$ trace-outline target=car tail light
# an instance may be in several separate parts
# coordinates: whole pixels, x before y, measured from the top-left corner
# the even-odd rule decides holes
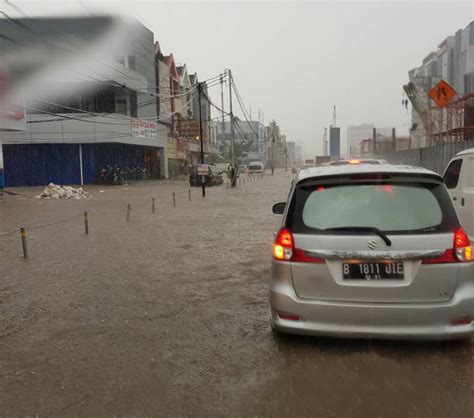
[[[453,249],[447,249],[443,255],[439,257],[428,259],[423,260],[423,264],[439,264],[448,263],[467,262],[471,262],[473,259],[472,252],[472,248],[468,237],[462,226],[455,231],[454,236]]]
[[[282,261],[291,261],[295,262],[308,263],[324,263],[324,259],[308,256],[303,250],[295,248],[293,235],[288,229],[282,228],[278,233],[273,246],[273,255],[275,259]]]
[[[294,247],[294,242],[293,237],[290,231],[286,228],[282,228],[278,233],[275,242],[273,246],[273,255],[275,259],[285,261],[289,261],[293,257]]]
[[[454,249],[457,257],[460,261],[465,262],[469,262],[473,260],[472,255],[472,248],[468,237],[466,233],[462,227],[461,227],[456,230],[454,237]]]

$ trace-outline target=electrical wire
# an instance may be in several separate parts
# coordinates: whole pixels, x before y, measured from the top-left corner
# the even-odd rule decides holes
[[[81,118],[70,116],[64,114],[60,114],[43,110],[30,106],[20,106],[26,109],[34,110],[34,111],[55,116],[60,118],[81,121],[89,123],[93,123],[109,125],[117,125],[128,126],[130,123],[108,122],[92,120],[89,120],[85,117]],[[161,121],[163,117],[141,118],[134,118],[127,115],[123,115],[123,117],[117,116],[109,116],[110,118],[123,120],[126,119],[130,121],[141,120],[157,121]],[[99,114],[69,107],[60,105],[52,102],[46,102],[46,103],[54,105],[70,110],[72,110],[90,115],[94,117],[108,117],[105,115]],[[187,102],[180,108],[168,115],[172,116],[182,110],[190,104],[195,97],[196,96],[192,96],[188,102]],[[40,123],[44,121],[35,121],[35,123]]]
[[[249,116],[246,109],[245,104],[242,99],[239,92],[237,87],[233,78],[231,80],[232,85],[233,85],[237,100],[240,107],[243,113],[245,119],[250,128],[257,137],[259,137],[259,134],[257,133],[252,125],[253,122],[251,123],[248,116]]]

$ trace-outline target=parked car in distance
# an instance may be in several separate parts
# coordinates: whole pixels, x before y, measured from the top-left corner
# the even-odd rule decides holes
[[[474,147],[458,153],[448,164],[443,175],[446,186],[449,192],[461,222],[463,226],[473,243],[474,239]]]
[[[228,170],[230,163],[216,163],[215,166],[217,170],[218,173],[223,174],[228,172]]]
[[[274,242],[269,297],[271,312],[271,325],[276,332],[344,337],[398,339],[440,339],[471,338],[474,332],[474,268],[472,249],[468,236],[461,224],[441,175],[421,168],[404,166],[364,164],[349,164],[341,166],[317,167],[299,171],[292,184],[287,201],[278,203],[272,208],[274,213],[284,216]]]
[[[249,163],[248,169],[248,173],[249,175],[256,174],[263,175],[265,170],[264,169],[264,164],[260,161],[253,161]]]
[[[222,176],[215,165],[208,165],[208,173],[205,177],[205,186],[215,186],[223,184],[223,180]],[[198,174],[198,165],[192,165],[190,172],[189,181],[191,186],[202,186],[202,176]]]

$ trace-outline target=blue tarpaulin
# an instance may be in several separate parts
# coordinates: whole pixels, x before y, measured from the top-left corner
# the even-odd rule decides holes
[[[79,148],[79,144],[3,144],[5,187],[38,186],[46,185],[51,182],[63,185],[80,185]],[[134,145],[111,143],[103,143],[99,144],[82,144],[83,175],[85,184],[90,184],[95,181],[97,173],[108,164],[112,165],[116,164],[123,168],[127,166],[132,167],[138,166],[143,167],[146,147]]]

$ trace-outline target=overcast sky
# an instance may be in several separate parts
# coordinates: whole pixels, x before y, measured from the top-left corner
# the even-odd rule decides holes
[[[258,107],[264,112],[266,123],[275,118],[288,139],[304,144],[306,156],[322,152],[322,127],[331,125],[333,104],[337,106],[337,123],[341,128],[341,143],[345,150],[347,126],[351,124],[373,123],[381,127],[395,126],[400,134],[407,134],[411,118],[402,105],[402,85],[407,82],[407,71],[414,67],[447,36],[464,27],[472,20],[473,2],[295,2],[142,2],[99,2],[93,1],[51,2],[11,1],[29,14],[57,14],[62,12],[95,13],[110,11],[134,16],[154,32],[165,54],[172,52],[179,63],[187,63],[190,72],[198,72],[201,80],[218,74],[226,68],[231,69],[242,96],[256,118]],[[3,9],[14,15],[14,9],[3,1]],[[213,89],[210,96],[219,101],[219,89]]]

